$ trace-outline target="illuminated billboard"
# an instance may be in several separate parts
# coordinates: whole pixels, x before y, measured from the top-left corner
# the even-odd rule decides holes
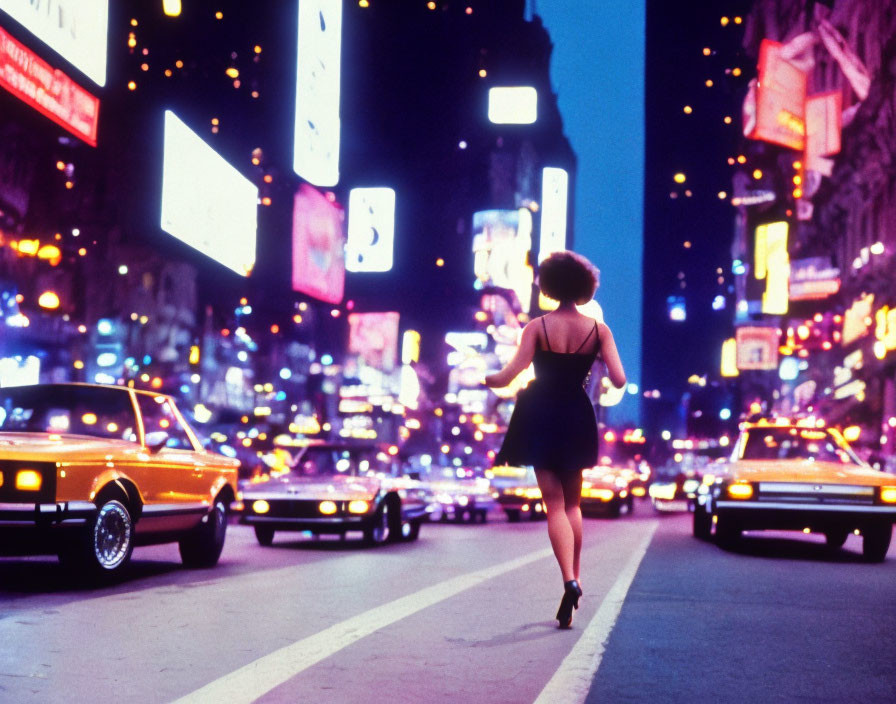
[[[348,316],[349,328],[349,352],[358,355],[361,361],[368,366],[384,372],[394,371],[398,360],[399,312],[376,312],[374,313],[353,313]]]
[[[518,86],[514,87],[493,87],[489,89],[488,98],[488,118],[492,123],[501,124],[533,124],[537,119],[537,92],[534,87],[526,86]]]
[[[474,213],[473,218],[474,286],[478,291],[488,286],[510,290],[514,294],[521,311],[528,312],[530,307],[534,274],[527,257],[532,246],[532,216],[528,209],[522,208],[517,210],[491,210]]]
[[[99,105],[99,99],[82,88],[60,70],[56,70],[0,28],[0,85],[21,100],[92,146],[96,146]]]
[[[779,334],[776,328],[752,326],[737,327],[736,334],[736,366],[738,370],[770,370],[777,369],[778,363]]]
[[[540,242],[538,259],[539,263],[552,253],[566,249],[568,198],[568,174],[564,169],[552,167],[545,167],[542,172],[542,193]]]
[[[824,157],[838,153],[841,148],[842,104],[842,94],[839,90],[813,95],[807,99],[806,108],[806,170],[816,170],[830,175],[829,168],[824,165]]]
[[[108,10],[108,0],[55,0],[44,2],[20,0],[0,0],[0,9],[26,28],[40,40],[59,54],[100,86],[104,86],[106,81]]]
[[[841,282],[839,268],[832,266],[830,256],[819,256],[790,261],[790,270],[789,297],[791,301],[802,300],[813,300],[822,299],[835,294],[839,291]]]
[[[844,313],[843,320],[842,338],[841,342],[845,346],[870,333],[873,306],[875,299],[874,294],[865,294],[854,301]]]
[[[298,27],[293,169],[299,176],[316,186],[334,187],[339,181],[340,119],[339,107],[340,95],[342,3],[331,0],[298,0]]]
[[[335,202],[311,186],[302,183],[294,198],[292,238],[293,242],[292,289],[330,303],[340,303],[344,294],[345,266],[344,238],[343,234],[344,212]]]
[[[349,195],[348,230],[346,249],[346,270],[353,272],[387,272],[393,267],[393,258],[396,194],[392,188],[378,187],[376,188],[352,188]]]
[[[721,376],[728,378],[739,376],[739,370],[737,364],[737,342],[735,338],[728,338],[722,343],[721,358]]]
[[[208,145],[171,111],[166,111],[164,129],[161,229],[241,275],[247,276],[254,266],[256,250],[258,188]]]
[[[788,312],[790,264],[787,246],[789,227],[787,222],[781,221],[758,226],[756,230],[754,271],[756,279],[766,279],[766,288],[762,296],[762,312],[766,314],[784,314]]]
[[[804,150],[806,143],[806,104],[808,81],[808,74],[782,57],[782,44],[766,39],[760,45],[758,80],[751,83],[744,105],[744,135],[749,138],[770,142],[797,150]]]

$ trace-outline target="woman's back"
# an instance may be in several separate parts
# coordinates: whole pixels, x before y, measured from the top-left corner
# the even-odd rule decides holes
[[[600,337],[598,324],[594,319],[574,311],[556,311],[545,315],[541,319],[541,337],[538,348],[560,353],[587,354],[592,355],[600,351]]]

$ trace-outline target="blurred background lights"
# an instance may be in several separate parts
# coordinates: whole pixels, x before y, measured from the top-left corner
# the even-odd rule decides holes
[[[45,291],[38,297],[38,305],[43,308],[50,310],[57,309],[60,305],[60,300],[57,294],[52,291]]]

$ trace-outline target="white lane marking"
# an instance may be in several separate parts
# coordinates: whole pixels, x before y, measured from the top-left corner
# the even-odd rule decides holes
[[[249,703],[319,662],[380,629],[491,579],[552,555],[551,549],[544,549],[488,568],[458,576],[369,610],[260,658],[224,676],[177,700],[174,704],[196,704],[219,701],[231,704]]]
[[[534,704],[554,704],[559,701],[569,704],[584,702],[600,665],[608,640],[635,575],[658,525],[655,521],[633,552],[595,614],[571,651],[537,698]]]

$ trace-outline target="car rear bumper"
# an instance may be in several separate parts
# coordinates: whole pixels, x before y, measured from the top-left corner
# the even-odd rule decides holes
[[[896,506],[864,506],[829,504],[800,504],[781,502],[741,502],[724,500],[715,502],[714,513],[734,519],[743,530],[758,529],[798,529],[818,527],[826,527],[859,528],[870,523],[896,523]]]

